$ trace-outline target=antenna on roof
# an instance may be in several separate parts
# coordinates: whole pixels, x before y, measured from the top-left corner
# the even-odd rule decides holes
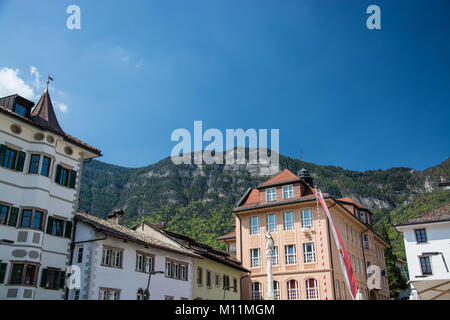
[[[54,81],[54,79],[49,75],[48,77],[46,90],[47,92],[49,87],[50,81]]]
[[[145,220],[144,215],[144,211],[142,211],[142,232],[144,229],[144,224]]]

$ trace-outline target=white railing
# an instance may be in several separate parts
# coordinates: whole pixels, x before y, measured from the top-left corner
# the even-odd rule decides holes
[[[274,256],[271,257],[272,261],[272,265],[274,266],[277,266],[279,263],[278,255]]]
[[[260,233],[260,229],[259,225],[251,225],[250,228],[250,234],[258,234]]]
[[[255,267],[260,266],[261,261],[260,257],[252,257],[251,260],[251,267]]]
[[[317,299],[319,296],[318,292],[318,288],[308,288],[307,287],[306,292],[307,299]]]
[[[288,289],[288,300],[298,300],[299,298],[298,289]]]
[[[287,254],[286,257],[286,263],[289,264],[296,264],[296,254]]]
[[[304,255],[304,262],[307,263],[311,263],[316,261],[315,252],[305,252]]]
[[[252,292],[252,300],[262,300],[262,295],[260,291],[255,291],[257,292]]]

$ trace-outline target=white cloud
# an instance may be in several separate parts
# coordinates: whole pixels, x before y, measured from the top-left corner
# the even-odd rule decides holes
[[[0,71],[0,97],[16,94],[18,94],[28,99],[35,99],[35,93],[33,88],[25,83],[25,82],[19,75],[19,69],[10,69],[4,66]]]
[[[34,75],[35,79],[35,83],[34,83],[36,88],[40,88],[42,86],[40,80],[40,74],[35,66],[30,66],[30,74],[33,75]]]
[[[63,113],[67,113],[68,109],[68,106],[64,103],[55,101],[55,106],[59,111]]]

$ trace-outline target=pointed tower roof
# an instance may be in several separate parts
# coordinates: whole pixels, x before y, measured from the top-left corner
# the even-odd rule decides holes
[[[33,110],[31,114],[31,120],[43,128],[47,129],[64,136],[65,134],[60,126],[56,117],[50,96],[48,90],[48,85],[46,89],[42,95],[39,101]]]

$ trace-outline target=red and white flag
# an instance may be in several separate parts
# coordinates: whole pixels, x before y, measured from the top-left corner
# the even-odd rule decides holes
[[[332,218],[329,211],[322,194],[319,190],[316,195],[325,211],[329,220],[333,233],[338,250],[341,264],[346,281],[347,285],[352,296],[353,300],[355,300],[357,292],[357,287],[355,278],[351,263],[346,249],[333,222]]]

